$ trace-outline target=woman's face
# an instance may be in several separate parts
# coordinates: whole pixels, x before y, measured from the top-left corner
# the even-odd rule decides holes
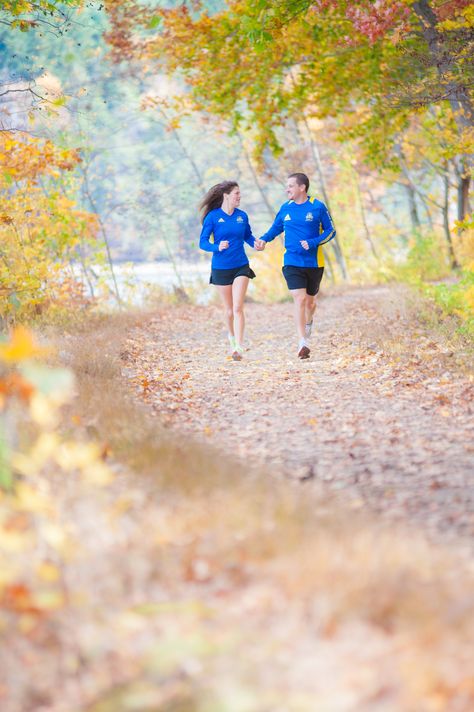
[[[241,197],[240,188],[237,186],[232,189],[232,190],[228,195],[228,204],[230,209],[233,209],[239,206]]]

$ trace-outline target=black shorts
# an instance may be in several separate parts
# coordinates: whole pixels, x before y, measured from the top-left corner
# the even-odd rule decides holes
[[[256,275],[247,262],[247,264],[239,267],[228,269],[212,269],[209,283],[211,284],[223,286],[233,284],[236,277],[244,276],[253,279]]]
[[[318,293],[324,270],[324,267],[318,267],[314,268],[310,267],[301,267],[289,265],[284,265],[282,271],[284,276],[289,290],[301,289],[305,289],[308,295],[313,296]]]

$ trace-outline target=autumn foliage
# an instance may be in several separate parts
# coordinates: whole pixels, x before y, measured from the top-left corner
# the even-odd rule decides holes
[[[412,109],[448,101],[462,130],[473,124],[472,103],[463,74],[469,76],[470,29],[473,21],[472,12],[467,2],[433,3],[392,0],[352,3],[341,0],[306,1],[295,4],[284,3],[279,0],[251,2],[230,2],[225,10],[212,15],[203,8],[199,14],[185,3],[176,8],[146,11],[130,0],[125,3],[114,3],[109,40],[122,57],[154,58],[186,79],[198,107],[224,116],[230,114],[238,125],[258,126],[262,149],[267,144],[277,148],[274,129],[303,112],[321,117],[338,115],[344,128],[346,114],[349,119],[360,103],[370,104],[372,117],[385,126],[387,140],[402,125],[388,126],[397,114],[404,118]],[[366,137],[373,129],[366,124]],[[124,29],[127,15],[131,20]]]
[[[63,22],[67,16],[65,11],[69,8],[74,7],[79,7],[84,4],[84,0],[36,0],[32,2],[28,0],[3,0],[0,12],[4,22],[9,24],[12,30],[18,30],[25,32],[42,26],[43,24],[50,27],[54,26],[54,22]]]
[[[104,485],[111,481],[111,474],[101,458],[100,449],[90,443],[82,443],[64,437],[58,431],[62,406],[72,398],[73,374],[64,369],[47,367],[39,361],[51,356],[51,350],[39,345],[24,327],[19,326],[12,333],[10,339],[0,343],[0,566],[0,625],[3,636],[20,626],[26,634],[33,631],[52,613],[65,605],[66,596],[60,567],[71,548],[77,544],[60,519],[60,514],[54,499],[54,477],[75,476],[89,486]]]
[[[45,306],[57,308],[81,297],[81,289],[71,265],[78,260],[81,252],[94,245],[97,218],[78,206],[72,190],[73,173],[80,160],[78,151],[59,148],[50,141],[4,132],[0,134],[0,158],[6,165],[0,176],[0,195],[3,199],[0,214],[0,236],[1,248],[0,271],[0,312],[4,317],[13,318],[19,315],[30,316],[41,312]]]
[[[380,191],[381,183],[403,186],[413,224],[409,248],[421,249],[419,209],[429,213],[429,242],[439,255],[440,278],[445,267],[469,269],[474,255],[470,193],[474,148],[473,69],[472,60],[474,15],[472,5],[464,0],[445,2],[434,0],[365,0],[355,3],[344,0],[324,0],[287,3],[280,0],[234,0],[215,10],[206,3],[183,3],[173,7],[148,9],[142,4],[129,0],[113,4],[109,37],[114,59],[131,59],[178,77],[183,95],[174,104],[177,115],[191,111],[214,115],[233,133],[245,137],[263,173],[274,176],[269,155],[277,156],[285,167],[302,158],[292,145],[311,145],[312,158],[326,149],[324,172],[334,174],[329,190],[332,204],[345,192],[344,164],[351,163],[360,180],[366,182],[362,192]],[[352,244],[354,199],[335,215],[350,261],[355,252]],[[400,244],[390,246],[390,256],[368,236],[372,257],[379,251],[378,265],[371,270],[392,275],[393,254],[400,253]],[[316,171],[321,185],[321,170]]]
[[[59,91],[29,100],[38,67],[5,85],[4,102],[25,108],[20,130],[0,130],[0,710],[7,712],[227,712],[345,710],[473,712],[472,658],[474,582],[467,556],[473,533],[468,492],[473,383],[467,372],[468,343],[446,315],[474,334],[474,248],[468,207],[472,130],[469,93],[458,80],[468,64],[473,16],[469,3],[401,0],[251,0],[162,2],[106,0],[68,42],[72,8],[97,6],[80,0],[3,1],[0,24],[26,41],[45,27],[55,34],[67,67],[53,79]],[[256,194],[251,209],[268,219],[290,162],[314,171],[310,183],[329,194],[352,278],[406,281],[429,290],[444,312],[398,285],[322,287],[313,335],[314,357],[305,364],[292,355],[293,321],[281,272],[282,243],[255,257],[258,280],[247,308],[249,340],[242,363],[226,359],[220,307],[188,303],[186,276],[179,278],[178,255],[195,256],[192,233],[196,190],[231,166]],[[173,263],[186,304],[171,306],[161,293],[154,313],[120,310],[106,314],[86,309],[105,284],[97,237],[105,249],[113,282],[115,251],[132,223],[132,241]],[[233,134],[238,149],[223,163],[224,131]],[[193,110],[201,116],[199,143],[186,121]],[[156,95],[164,72],[176,75],[164,88],[180,96]],[[439,278],[461,263],[464,275],[443,285]],[[116,65],[104,66],[103,27]],[[451,227],[454,187],[459,190],[459,219]],[[393,217],[408,193],[413,213]],[[434,224],[444,219],[445,239]],[[116,282],[116,305],[124,307]],[[130,93],[133,72],[139,89]],[[394,200],[385,202],[387,184]]]

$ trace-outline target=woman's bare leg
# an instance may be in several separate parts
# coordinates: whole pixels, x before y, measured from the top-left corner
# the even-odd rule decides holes
[[[233,310],[233,316],[235,328],[236,345],[242,345],[245,326],[244,301],[249,282],[249,278],[244,276],[238,276],[234,281],[232,288]]]
[[[229,336],[234,336],[234,323],[233,300],[232,285],[216,285],[224,308],[225,321]]]

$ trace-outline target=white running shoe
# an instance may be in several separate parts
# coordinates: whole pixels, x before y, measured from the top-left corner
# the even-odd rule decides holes
[[[235,343],[235,348],[232,354],[232,359],[236,361],[238,361],[242,360],[243,356],[244,349],[243,348],[240,344]]]
[[[313,320],[311,320],[311,322],[305,324],[305,336],[306,338],[310,338],[312,333],[313,324]]]
[[[301,359],[305,359],[309,358],[310,354],[310,348],[308,343],[305,338],[301,338],[299,343],[298,352],[298,357]]]

